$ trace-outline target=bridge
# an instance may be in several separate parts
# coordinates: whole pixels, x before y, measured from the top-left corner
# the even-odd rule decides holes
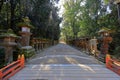
[[[120,40],[119,42],[120,36],[119,37],[120,30],[119,24],[120,22],[120,14],[117,16],[115,6],[111,6],[109,10],[108,7],[110,6],[102,5],[108,3],[108,0],[92,0],[92,2],[89,0],[66,0],[68,1],[60,0],[46,0],[42,1],[38,0],[20,0],[22,1],[16,0],[0,0],[0,15],[1,13],[0,23],[0,67],[4,67],[0,69],[0,80],[120,80],[120,60],[116,60],[120,58],[119,52],[120,48]],[[110,5],[116,4],[118,9],[117,8],[119,14],[120,12],[120,0],[110,0]],[[65,40],[67,44],[63,43],[57,44],[59,40]],[[59,18],[59,9],[62,15]],[[87,54],[81,50],[87,51],[87,52],[91,54]],[[113,58],[109,55],[114,53]],[[63,20],[61,28],[59,27]],[[82,50],[74,49],[76,47]],[[116,18],[119,17],[119,22]],[[113,41],[112,43],[109,48],[109,45]],[[98,61],[99,58],[102,62]],[[109,49],[112,51],[109,53]],[[97,33],[100,34],[101,35],[97,35]],[[70,45],[75,47],[68,46]],[[15,57],[18,56],[18,59]],[[94,58],[97,57],[98,59]]]
[[[96,59],[95,58],[80,51],[66,44],[61,43],[59,44],[49,48],[38,54],[36,56],[25,63],[25,67],[14,75],[8,80],[120,80],[120,76],[107,68],[106,68],[105,64],[104,64],[100,62]],[[5,80],[4,78],[3,80]]]

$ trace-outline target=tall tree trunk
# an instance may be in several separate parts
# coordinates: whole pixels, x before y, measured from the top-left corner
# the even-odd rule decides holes
[[[11,8],[11,14],[10,23],[10,27],[14,30],[15,29],[15,25],[14,21],[15,17],[15,9],[16,3],[15,5],[15,0],[10,0]]]
[[[3,0],[0,0],[0,13],[2,8],[3,2]]]

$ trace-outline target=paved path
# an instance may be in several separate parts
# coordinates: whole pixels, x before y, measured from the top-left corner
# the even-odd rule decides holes
[[[67,45],[63,44],[59,44],[46,50],[39,54],[37,54],[37,56],[29,61],[26,65],[26,67],[11,78],[9,79],[12,80],[120,80],[120,76],[119,76],[113,72],[109,70],[102,64],[94,58],[79,51]]]

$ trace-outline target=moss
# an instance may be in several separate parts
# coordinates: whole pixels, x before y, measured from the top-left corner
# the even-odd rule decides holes
[[[14,37],[18,37],[13,31],[12,29],[7,29],[9,30],[5,33],[1,33],[0,37],[5,37],[9,36]]]
[[[33,48],[29,49],[21,49],[20,53],[21,51],[21,54],[24,54],[25,55],[25,59],[27,59],[35,55],[35,49]]]
[[[98,33],[106,32],[113,33],[115,31],[108,28],[104,27],[101,29],[100,29]]]
[[[17,24],[18,27],[22,27],[25,26],[30,28],[34,28],[33,24],[32,26],[31,23],[31,22],[29,18],[27,17],[26,17],[22,19],[23,21]]]
[[[25,26],[31,28],[35,28],[29,23],[21,22],[17,24],[18,27],[22,27]]]

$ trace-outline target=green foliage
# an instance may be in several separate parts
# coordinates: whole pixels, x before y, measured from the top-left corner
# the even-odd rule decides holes
[[[71,27],[73,34],[74,37],[88,36],[92,36],[96,35],[96,33],[99,29],[99,24],[97,22],[98,18],[102,15],[98,14],[101,11],[102,7],[101,8],[102,3],[101,0],[85,0],[87,1],[82,0],[78,0],[74,1],[70,0],[68,1],[66,1],[64,5],[65,10],[63,15],[64,19],[63,23],[64,29],[67,26]]]
[[[116,46],[114,53],[117,58],[120,59],[120,46],[118,46],[117,48]]]
[[[29,49],[25,48],[27,49],[23,49],[19,52],[22,52],[20,53],[25,55],[25,59],[27,59],[35,55],[36,54],[35,49],[31,48]]]
[[[59,25],[60,23],[60,19],[57,14],[57,7],[55,7],[53,3],[55,1],[53,0],[53,2],[51,2],[48,0],[43,0],[45,1],[39,0],[35,0],[33,4],[34,5],[35,5],[33,8],[33,10],[29,15],[30,18],[33,23],[32,23],[35,27],[36,28],[32,30],[34,31],[32,31],[35,37],[39,37],[39,36],[43,38],[55,39],[59,39],[60,31]]]
[[[32,24],[31,26],[31,22],[29,18],[27,17],[26,17],[22,19],[23,21],[17,24],[18,27],[22,27],[25,26],[30,28],[34,28]]]
[[[78,21],[82,18],[78,16],[81,14],[79,12],[81,8],[80,9],[80,4],[78,4],[82,2],[82,0],[76,0],[76,2],[72,0],[69,1],[65,1],[64,7],[65,9],[65,11],[63,15],[64,19],[63,20],[63,25],[66,29],[67,31],[66,32],[71,32],[69,30],[72,30],[71,34],[72,33],[74,34],[72,35],[67,35],[67,37],[74,36],[72,37],[77,37],[78,35],[78,33],[80,29],[80,21]],[[68,31],[66,27],[67,27],[69,28]],[[65,34],[67,33],[64,33],[65,31],[63,33]]]
[[[108,3],[115,1],[113,0],[104,0],[105,5],[106,4],[110,4]]]
[[[58,8],[54,6],[54,3],[58,2],[58,0],[11,0],[7,1],[4,1],[4,4],[2,0],[1,2],[0,9],[0,29],[5,30],[10,28],[14,30],[14,32],[18,34],[18,31],[20,31],[20,28],[16,26],[20,25],[18,26],[24,26],[22,25],[27,26],[25,25],[29,26],[32,26],[32,24],[35,28],[31,30],[33,34],[34,37],[40,37],[54,39],[59,39],[60,31],[59,25],[61,21],[61,20],[58,16],[57,14]],[[26,16],[30,18],[31,21],[30,24],[26,23],[27,22],[22,22],[22,19]],[[52,17],[52,18],[50,17],[51,15]]]
[[[103,0],[105,1],[101,0],[67,0],[66,2],[65,0],[64,7],[65,10],[63,16],[64,17],[63,20],[63,25],[62,32],[65,38],[68,39],[72,38],[81,37],[85,36],[90,37],[96,36],[99,37],[98,32],[99,30],[103,28],[107,28],[111,30],[112,30],[112,34],[111,35],[113,38],[112,44],[111,42],[109,49],[110,47],[110,52],[113,53],[116,47],[120,46],[120,28],[118,20],[118,15],[117,17],[118,12],[115,4],[112,4],[108,5],[108,3],[110,3],[114,0]],[[119,56],[119,53],[115,53],[118,54]],[[110,9],[107,8],[109,7]]]
[[[3,33],[1,37],[8,36],[18,37],[15,34],[19,34],[18,32],[20,31],[20,27],[17,26],[25,26],[30,27],[32,32],[32,37],[38,37],[47,39],[58,40],[60,35],[60,29],[59,25],[61,21],[61,17],[60,19],[57,13],[58,12],[58,8],[54,5],[60,0],[1,0],[0,3],[0,31],[2,31],[7,32],[7,33]],[[29,58],[35,54],[34,52],[36,51],[32,50],[26,50],[24,51],[25,57]],[[19,54],[16,50],[15,55],[15,59],[16,61],[16,56]],[[29,17],[30,21],[29,20],[25,21],[24,21],[26,17]],[[9,31],[9,32],[6,31],[9,29],[12,29],[13,31],[13,32]],[[33,27],[35,28],[31,28],[31,27],[35,26]],[[14,31],[15,33],[14,35],[13,33]],[[2,64],[1,62],[0,65]]]
[[[14,37],[18,37],[13,31],[12,29],[7,29],[9,30],[5,33],[1,33],[0,37],[4,37],[9,36]]]

